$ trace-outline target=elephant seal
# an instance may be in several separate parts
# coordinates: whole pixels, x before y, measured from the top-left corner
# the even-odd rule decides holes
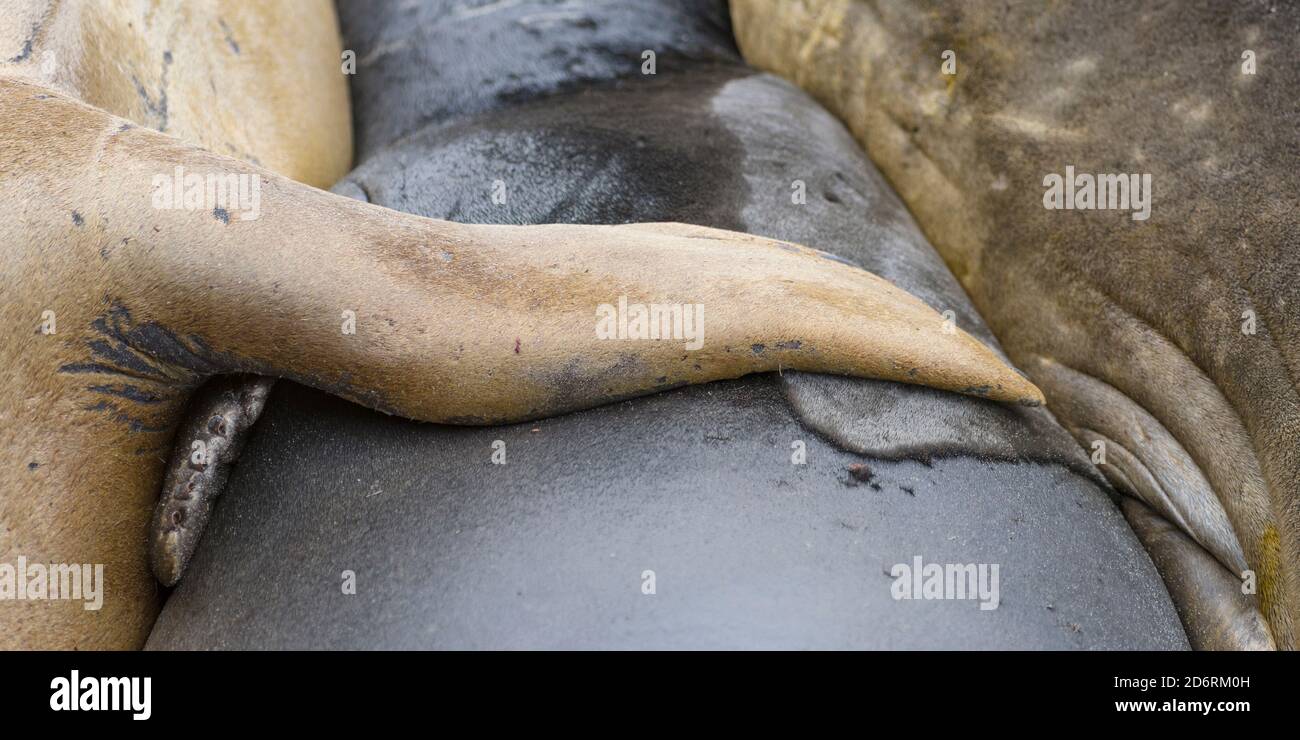
[[[404,214],[323,191],[218,151],[227,128],[203,123],[222,120],[222,70],[254,89],[268,68],[220,59],[191,62],[186,39],[204,37],[195,54],[287,53],[291,61],[341,72],[332,16],[301,23],[294,13],[272,9],[236,25],[210,6],[201,12],[180,5],[163,14],[125,4],[59,10],[39,3],[7,13],[0,73],[0,245],[7,256],[0,273],[6,297],[0,315],[12,330],[0,344],[0,359],[13,375],[0,394],[0,517],[4,522],[3,561],[104,565],[104,608],[90,612],[76,602],[4,599],[0,611],[4,645],[33,647],[127,647],[142,644],[159,599],[147,565],[149,518],[173,443],[193,391],[208,377],[238,373],[295,379],[389,414],[452,424],[484,424],[540,418],[677,386],[785,368],[886,378],[1022,404],[1041,403],[1041,393],[992,350],[963,331],[949,332],[938,312],[882,279],[809,248],[770,239],[682,224],[470,226]],[[641,333],[600,334],[601,306],[703,305],[708,310],[701,346],[641,339]],[[288,168],[341,130],[333,116],[320,122],[329,130],[296,144],[297,129],[275,129],[275,110],[298,99],[275,97],[277,84],[242,101],[272,133],[266,156]],[[305,179],[324,179],[344,158],[346,147],[295,172]],[[39,65],[49,58],[78,71],[50,82]],[[296,58],[291,40],[312,29],[325,35]],[[231,418],[185,427],[223,438]],[[337,87],[316,70],[289,77]],[[186,122],[189,142],[159,130]],[[170,517],[179,544],[190,521]],[[320,105],[342,99],[335,89]],[[252,146],[233,136],[234,150]],[[286,113],[286,124],[309,126]]]
[[[1300,358],[1300,294],[1294,126],[1300,107],[1294,94],[1300,74],[1295,64],[1300,8],[1286,4],[1191,2],[1116,8],[1093,0],[1040,6],[972,3],[732,0],[737,37],[748,61],[800,84],[843,120],[898,191],[1014,360],[1046,391],[1052,409],[1083,444],[1106,455],[1101,469],[1115,485],[1176,526],[1225,570],[1207,577],[1220,588],[1180,588],[1187,578],[1169,578],[1186,619],[1209,618],[1194,634],[1236,635],[1239,646],[1258,644],[1257,619],[1225,604],[1191,604],[1203,595],[1249,591],[1279,647],[1296,648],[1300,601],[1300,409],[1296,381]],[[1237,625],[1212,622],[1228,612],[1243,616]]]
[[[1187,641],[1158,576],[1075,441],[1045,411],[891,382],[794,372],[785,364],[778,373],[679,389],[528,424],[480,428],[410,423],[283,381],[274,390],[193,558],[149,637],[149,648],[535,648],[540,647],[1183,648]],[[808,244],[888,278],[998,351],[997,343],[906,211],[840,124],[796,88],[741,63],[722,1],[658,0],[634,3],[355,2],[340,5],[345,44],[363,61],[352,80],[359,165],[334,191],[414,214],[461,221],[525,224],[553,222],[619,223],[664,217]],[[894,600],[892,570],[920,555],[928,562],[1001,565],[1001,599],[995,610],[966,601]],[[645,50],[656,52],[657,74],[641,74]],[[805,185],[806,203],[791,202],[795,181]],[[494,180],[506,186],[505,202],[492,201]],[[770,342],[749,352],[781,353]],[[792,327],[814,318],[790,314]]]

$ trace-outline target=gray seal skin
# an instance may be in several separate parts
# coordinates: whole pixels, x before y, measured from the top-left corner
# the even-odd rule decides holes
[[[1138,3],[1119,12],[1106,2],[1004,3],[731,0],[737,39],[748,61],[798,83],[844,121],[900,194],[1018,365],[1042,388],[1052,410],[1085,446],[1105,445],[1104,471],[1116,488],[1142,501],[1209,554],[1166,569],[1176,601],[1220,594],[1229,601],[1184,609],[1184,614],[1223,615],[1235,611],[1220,582],[1248,590],[1279,648],[1300,647],[1300,267],[1296,125],[1300,118],[1300,7],[1293,3],[1215,2]],[[1137,175],[1150,178],[1150,209],[1050,210],[1050,175],[1065,176],[1069,167],[1078,175]],[[1241,646],[1257,644],[1256,620],[1245,614],[1238,631]],[[1163,533],[1137,522],[1170,564],[1179,548],[1162,548]],[[1207,561],[1224,570],[1193,584],[1185,577]],[[1210,623],[1190,632],[1227,635],[1235,629]],[[946,53],[956,66],[943,73]]]
[[[183,578],[157,621],[149,648],[1187,648],[1186,637],[1155,569],[1073,439],[1046,413],[898,384],[786,373],[680,389],[529,424],[479,429],[420,424],[389,417],[291,383],[278,383]],[[662,1],[621,4],[346,3],[340,8],[346,43],[360,61],[353,83],[360,165],[334,190],[418,215],[500,223],[682,221],[796,240],[872,270],[912,292],[996,349],[997,344],[902,206],[840,125],[798,89],[744,66],[734,48],[723,3]],[[982,611],[973,600],[895,601],[890,570],[920,555],[926,563],[998,564],[999,605]],[[656,50],[657,75],[640,74],[644,49]],[[792,204],[792,181],[804,180],[807,204]],[[491,201],[494,179],[506,183],[506,203]],[[505,465],[492,464],[496,440],[504,441]],[[807,464],[791,464],[801,445]]]

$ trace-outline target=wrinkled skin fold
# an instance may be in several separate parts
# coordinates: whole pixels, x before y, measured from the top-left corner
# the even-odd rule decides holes
[[[1294,154],[1300,72],[1295,63],[1300,7],[1205,1],[1119,9],[1103,2],[1040,4],[731,0],[736,36],[748,61],[798,83],[844,121],[904,199],[1014,361],[1045,389],[1050,407],[1083,444],[1103,443],[1110,453],[1101,468],[1113,483],[1174,523],[1219,565],[1229,581],[1253,580],[1258,592],[1251,595],[1279,647],[1296,648],[1300,597],[1300,293],[1300,225],[1294,203],[1300,184]],[[1138,221],[1122,210],[1051,211],[1043,206],[1045,177],[1071,166],[1080,173],[1149,173],[1154,193],[1149,220]],[[1250,615],[1222,604],[1182,610],[1212,621],[1240,615],[1240,624],[1189,624],[1189,634],[1241,635],[1241,647],[1260,644]],[[1193,600],[1222,589],[1179,587],[1188,580],[1166,570],[1176,599]],[[955,53],[955,74],[943,74],[944,52]],[[1246,49],[1254,55],[1254,74],[1242,67]]]

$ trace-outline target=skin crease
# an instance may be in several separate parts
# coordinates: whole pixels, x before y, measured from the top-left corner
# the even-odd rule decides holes
[[[1175,603],[1180,610],[1216,610],[1221,614],[1181,614],[1183,623],[1189,627],[1189,641],[1196,650],[1276,650],[1274,640],[1253,599],[1241,593],[1239,581],[1213,559],[1207,550],[1189,538],[1180,529],[1133,498],[1127,497],[1120,503],[1124,515],[1161,571],[1171,593],[1176,594]]]
[[[1296,8],[1283,5],[1188,2],[1120,13],[1095,2],[1031,5],[731,0],[737,38],[748,62],[798,83],[843,120],[898,191],[1015,362],[1046,390],[1052,410],[1085,445],[1109,439],[1107,476],[1130,495],[1180,511],[1188,538],[1206,548],[1231,580],[1239,580],[1238,552],[1258,580],[1257,602],[1279,647],[1295,649],[1300,608],[1300,481],[1297,317],[1296,216],[1289,198],[1299,188],[1294,162]],[[1063,213],[1043,208],[1043,177],[1068,165],[1081,173],[1150,173],[1155,193],[1149,221],[1137,222],[1125,211]],[[1212,623],[1188,626],[1189,635],[1211,635],[1216,646],[1262,645],[1252,618],[1235,604],[1180,604],[1181,612]],[[1157,556],[1176,600],[1214,598],[1225,592],[1216,575],[1199,582],[1187,575],[1211,558],[1192,560],[1185,542]],[[945,50],[956,51],[956,75],[940,72]],[[1256,54],[1256,74],[1243,72],[1243,49]],[[1245,311],[1256,318],[1254,334],[1242,331]]]
[[[4,647],[132,647],[140,644],[157,610],[157,588],[148,572],[146,534],[168,450],[189,395],[209,376],[241,372],[288,377],[376,409],[423,421],[482,424],[539,418],[670,387],[777,369],[795,369],[898,380],[1028,405],[1042,402],[1038,389],[963,332],[948,333],[939,314],[885,281],[803,247],[725,231],[674,224],[591,227],[466,226],[405,215],[324,192],[126,121],[51,89],[9,76],[0,78],[0,163],[0,247],[9,255],[0,274],[6,297],[0,316],[13,330],[0,345],[0,359],[13,375],[0,396],[0,519],[4,524],[0,561],[103,562],[106,576],[104,608],[90,613],[74,602],[6,602],[0,610]],[[705,346],[689,353],[676,342],[602,341],[594,333],[595,306],[622,296],[633,302],[699,303],[705,305]],[[261,180],[261,217],[252,222],[203,210],[153,208],[151,179],[179,165],[194,173],[255,173]],[[57,314],[58,333],[46,337],[37,328],[46,309]],[[750,347],[798,340],[798,349],[754,353]],[[356,311],[357,333],[340,332],[343,310]]]

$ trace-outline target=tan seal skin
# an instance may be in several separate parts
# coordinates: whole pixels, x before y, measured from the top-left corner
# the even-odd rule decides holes
[[[329,187],[351,167],[352,137],[346,78],[340,73],[341,42],[333,3],[328,0],[218,3],[213,0],[162,2],[158,0],[82,0],[78,1],[0,0],[0,73],[49,86],[96,107],[219,153],[257,164],[292,179],[318,187]]]
[[[1300,399],[1296,381],[1300,358],[1300,293],[1295,196],[1300,187],[1294,154],[1300,68],[1294,64],[1300,7],[1202,0],[1122,8],[1093,0],[1046,4],[838,0],[730,0],[737,39],[748,62],[794,81],[842,118],[898,191],[1010,354],[1043,389],[1056,416],[1087,446],[1104,441],[1109,455],[1101,469],[1116,486],[1147,504],[1125,511],[1155,557],[1196,647],[1296,647],[1300,641]],[[1150,220],[1139,224],[1125,211],[1054,211],[1043,208],[1044,177],[1068,165],[1087,173],[1149,173],[1155,189]],[[1258,593],[1243,601],[1238,595],[1246,569],[1255,573]],[[956,54],[956,75],[945,75],[941,67],[947,49]],[[1256,74],[1243,74],[1243,49],[1256,54]],[[1258,317],[1254,336],[1241,331],[1246,310]],[[1184,542],[1151,517],[1176,524]],[[1262,633],[1254,608],[1262,612],[1271,635]]]
[[[140,646],[158,609],[159,592],[147,565],[146,535],[167,456],[187,398],[204,379],[220,373],[251,373],[291,378],[383,411],[430,422],[488,424],[543,417],[680,385],[786,368],[891,379],[1026,404],[1042,403],[1039,390],[965,333],[948,331],[942,316],[884,280],[803,247],[735,233],[677,224],[620,226],[468,226],[419,218],[334,195],[128,121],[24,75],[0,74],[0,290],[1,362],[9,377],[0,390],[0,561],[104,563],[107,581],[102,611],[85,611],[79,602],[6,601],[0,604],[0,644],[6,647],[95,648]],[[260,219],[153,206],[153,178],[179,165],[193,173],[253,173],[261,180]],[[600,340],[596,334],[597,305],[630,302],[704,304],[704,347],[689,352],[677,341]],[[39,331],[44,311],[56,312],[57,334]],[[341,331],[343,311],[355,311],[356,334]]]
[[[215,152],[256,163],[289,178],[327,188],[351,167],[352,137],[346,78],[340,73],[341,42],[333,3],[328,0],[288,0],[270,3],[164,2],[0,0],[0,79],[22,80],[52,89],[113,114]],[[62,560],[105,562],[119,598],[110,599],[101,613],[70,614],[62,605],[18,612],[11,602],[0,603],[0,646],[112,647],[141,645],[158,607],[157,587],[136,573],[138,556],[133,538],[121,534],[136,527],[136,499],[148,495],[143,479],[114,494],[104,493],[94,500],[60,501],[60,492],[33,488],[6,469],[0,483],[0,562],[9,562],[32,539],[17,524],[32,515],[38,493],[50,507],[78,505],[77,514],[49,523],[69,545]],[[14,318],[13,291],[35,279],[33,264],[10,257],[38,246],[35,232],[22,237],[21,228],[5,242],[3,293],[7,318]],[[0,163],[0,180],[6,193],[3,211],[10,216],[47,207],[40,192],[14,190],[19,164],[13,157],[15,140]],[[0,440],[5,446],[26,435],[14,388],[0,412]],[[101,479],[103,460],[80,473],[85,482]],[[34,122],[48,136],[60,136],[55,119]],[[23,408],[41,404],[54,387],[23,399]],[[167,445],[149,441],[150,455],[169,455]],[[7,123],[0,130],[6,141],[23,134]],[[40,154],[21,165],[42,171]],[[6,359],[19,349],[11,339],[3,345]],[[66,240],[52,231],[44,248]],[[30,623],[19,632],[9,628],[20,620]],[[24,315],[16,326],[26,329],[31,321]],[[90,287],[67,285],[74,295]],[[60,449],[52,443],[45,457]]]

